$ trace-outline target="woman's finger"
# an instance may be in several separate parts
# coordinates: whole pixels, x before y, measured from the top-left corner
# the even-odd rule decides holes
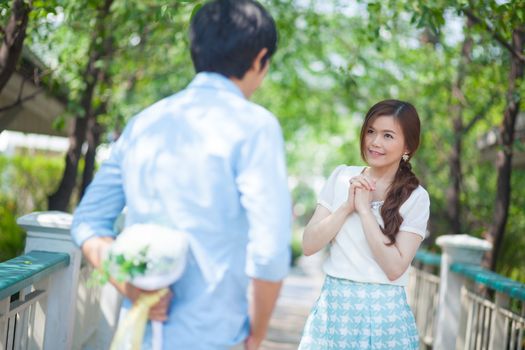
[[[350,180],[350,187],[354,189],[355,190],[357,188],[363,188],[363,186],[361,182],[357,181],[354,180],[352,183]]]
[[[368,190],[371,191],[375,189],[375,187],[376,186],[372,185],[371,181],[362,176],[358,176],[351,179],[351,186],[353,186],[356,188],[363,188]]]
[[[375,190],[375,181],[371,178],[365,175],[362,175],[362,180],[367,183],[369,191],[370,190]]]

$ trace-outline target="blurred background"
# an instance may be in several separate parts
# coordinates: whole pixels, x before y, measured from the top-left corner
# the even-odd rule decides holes
[[[393,98],[410,101],[418,109],[422,122],[422,146],[413,160],[414,170],[431,195],[431,215],[426,249],[437,251],[434,242],[439,235],[467,233],[493,242],[495,249],[485,257],[485,265],[506,276],[525,283],[525,114],[520,112],[525,62],[525,3],[521,1],[430,1],[416,0],[355,1],[261,0],[275,18],[279,31],[279,48],[272,60],[269,75],[252,99],[278,116],[285,134],[290,188],[294,202],[294,257],[300,256],[301,231],[315,208],[317,194],[329,174],[339,164],[362,164],[359,154],[359,129],[366,111],[379,100]],[[148,105],[185,87],[194,75],[188,48],[188,27],[192,14],[202,5],[203,1],[117,0],[0,0],[0,199],[0,262],[23,252],[24,232],[16,225],[16,218],[37,210],[58,210],[72,212],[114,140],[118,137],[127,120]]]

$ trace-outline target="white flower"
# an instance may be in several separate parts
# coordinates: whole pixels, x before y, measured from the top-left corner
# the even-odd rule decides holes
[[[178,279],[184,271],[189,243],[188,237],[186,233],[155,224],[137,224],[128,227],[118,236],[110,248],[108,254],[110,265],[110,273],[122,270],[122,261],[118,262],[116,256],[123,256],[125,261],[137,267],[131,275],[128,270],[124,277],[137,287],[148,290],[153,290],[167,287]]]

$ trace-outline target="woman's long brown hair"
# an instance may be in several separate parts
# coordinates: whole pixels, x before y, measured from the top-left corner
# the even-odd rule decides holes
[[[389,245],[393,245],[396,241],[396,237],[403,220],[399,210],[401,206],[410,196],[413,191],[418,187],[420,182],[416,176],[412,171],[410,160],[418,148],[420,141],[420,120],[417,112],[414,106],[407,102],[392,99],[379,102],[370,108],[366,115],[361,131],[360,139],[361,149],[361,155],[364,161],[366,161],[366,153],[364,141],[367,131],[371,123],[379,116],[389,116],[394,117],[399,124],[403,132],[406,147],[409,151],[409,159],[406,161],[400,160],[399,167],[388,190],[386,198],[380,212],[384,223],[382,231],[390,241]]]

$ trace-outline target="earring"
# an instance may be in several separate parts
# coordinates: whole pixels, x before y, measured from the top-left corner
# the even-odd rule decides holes
[[[409,160],[409,155],[408,153],[404,153],[402,157],[402,160],[406,162]]]

